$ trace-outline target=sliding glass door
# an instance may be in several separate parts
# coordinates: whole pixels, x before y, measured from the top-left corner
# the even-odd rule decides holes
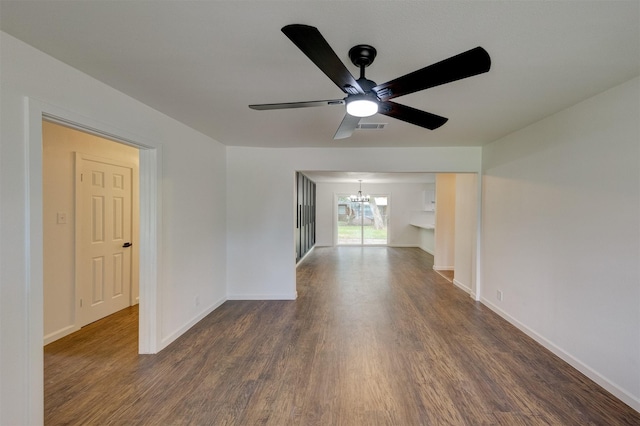
[[[386,245],[388,241],[387,223],[389,218],[388,199],[388,195],[381,195],[371,196],[369,201],[351,201],[348,195],[339,195],[336,197],[337,207],[337,245]]]

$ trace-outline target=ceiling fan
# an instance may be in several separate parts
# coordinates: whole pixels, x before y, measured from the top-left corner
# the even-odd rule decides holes
[[[491,63],[488,53],[480,46],[434,64],[379,85],[365,78],[365,70],[376,58],[376,49],[369,45],[357,45],[349,50],[349,57],[352,63],[360,68],[360,77],[356,80],[335,53],[316,27],[293,23],[282,28],[282,32],[348,96],[342,99],[284,103],[248,105],[254,110],[268,110],[311,107],[329,105],[346,105],[346,113],[333,139],[341,139],[350,137],[362,117],[367,117],[378,113],[432,130],[441,126],[449,119],[390,101],[394,98],[489,71]]]

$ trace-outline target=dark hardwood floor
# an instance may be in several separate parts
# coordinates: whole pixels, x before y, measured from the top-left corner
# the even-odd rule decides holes
[[[640,425],[640,415],[431,270],[433,257],[417,248],[316,248],[297,269],[298,301],[228,301],[158,355],[137,355],[137,308],[126,309],[45,347],[45,422],[49,425],[257,425]]]

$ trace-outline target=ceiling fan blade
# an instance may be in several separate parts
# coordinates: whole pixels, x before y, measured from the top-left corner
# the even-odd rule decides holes
[[[379,108],[378,113],[397,119],[422,127],[433,130],[441,126],[447,122],[448,118],[443,117],[400,104],[389,101],[379,102]]]
[[[363,94],[364,92],[356,80],[335,53],[328,43],[321,34],[317,28],[310,26],[299,24],[293,24],[282,27],[282,32],[321,70],[342,90],[346,93],[351,94]]]
[[[360,117],[353,116],[347,113],[346,113],[341,123],[334,136],[334,140],[347,138],[351,136],[353,132],[359,123]]]
[[[489,71],[491,64],[491,60],[488,53],[481,47],[475,48],[426,67],[385,83],[379,85],[371,89],[377,94],[379,99],[383,101],[429,88],[476,75]]]
[[[263,104],[259,104],[249,105],[249,108],[256,110],[270,110],[285,109],[298,108],[313,107],[331,105],[344,105],[345,103],[344,99],[339,99],[335,100],[327,100],[315,101],[297,102],[285,103]]]

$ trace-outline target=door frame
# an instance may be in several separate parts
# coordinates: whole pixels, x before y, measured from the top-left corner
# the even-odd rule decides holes
[[[27,337],[26,353],[28,357],[26,376],[27,409],[29,413],[42,413],[44,408],[43,308],[43,170],[42,121],[46,120],[138,148],[139,152],[139,212],[140,224],[139,233],[140,267],[139,354],[157,353],[160,348],[160,321],[158,317],[160,298],[158,287],[159,252],[162,239],[161,230],[161,195],[158,183],[161,175],[162,149],[151,141],[129,133],[119,128],[42,101],[34,98],[25,97],[25,119],[24,128],[25,148],[25,170],[26,194],[25,207],[27,224],[25,239],[27,243],[25,258],[26,291],[28,296],[26,309],[28,321],[23,327]]]

